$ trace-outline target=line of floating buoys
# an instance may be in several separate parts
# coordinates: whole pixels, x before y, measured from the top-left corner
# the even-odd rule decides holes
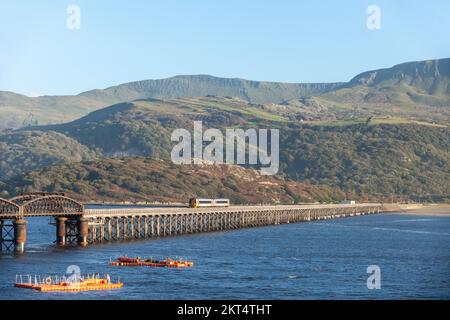
[[[40,277],[34,276],[34,282],[33,277],[29,276],[25,277],[29,280],[23,281],[23,276],[16,276],[16,281],[14,286],[18,288],[32,289],[37,291],[46,292],[77,292],[86,291],[109,290],[122,288],[124,284],[119,281],[115,283],[111,282],[110,276],[106,275],[105,277],[95,276],[87,277],[85,278],[81,277],[75,281],[69,281],[64,277],[52,279],[52,277],[45,277],[42,281]],[[169,258],[164,260],[142,259],[140,257],[130,258],[126,257],[120,257],[115,261],[110,263],[111,266],[139,266],[154,267],[177,268],[184,268],[193,267],[194,263],[190,261],[180,260],[176,260]]]
[[[58,281],[53,282],[52,278],[48,277],[41,283],[36,281],[32,282],[31,277],[28,277],[29,281],[25,282],[16,280],[15,287],[35,290],[43,292],[75,292],[88,291],[109,290],[118,289],[123,287],[123,283],[120,282],[112,283],[109,276],[104,277],[106,278],[99,278],[95,277],[82,279],[73,282],[64,280]]]
[[[194,263],[190,261],[179,260],[175,260],[170,258],[165,259],[165,260],[143,259],[139,257],[134,258],[130,258],[126,257],[120,257],[115,261],[110,263],[111,266],[139,266],[156,267],[179,268],[193,267]]]

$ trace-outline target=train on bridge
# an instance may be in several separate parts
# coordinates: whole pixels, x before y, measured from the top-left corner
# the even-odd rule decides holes
[[[191,208],[212,207],[229,207],[230,205],[230,200],[228,199],[215,199],[195,198],[191,198],[189,201],[189,207]]]
[[[383,212],[383,206],[379,204],[344,204],[322,205],[285,205],[263,206],[230,206],[230,199],[210,199],[192,198],[186,207],[170,207],[148,208],[144,207],[112,209],[86,209],[84,204],[68,197],[63,193],[53,193],[40,192],[36,193],[26,193],[8,200],[0,198],[0,250],[13,250],[17,252],[24,252],[26,240],[26,218],[40,216],[53,217],[56,228],[56,243],[60,246],[75,244],[82,246],[102,242],[135,240],[207,232],[212,232],[273,225],[346,217],[378,213]]]

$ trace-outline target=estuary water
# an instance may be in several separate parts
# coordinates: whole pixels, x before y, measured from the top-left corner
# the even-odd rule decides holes
[[[61,249],[52,244],[55,238],[55,227],[49,224],[49,218],[33,218],[28,220],[28,238],[25,254],[0,253],[0,299],[410,299],[450,299],[450,216],[423,216],[415,214],[381,214],[324,221],[275,226],[147,240],[96,245],[86,248],[73,247]],[[77,265],[83,274],[94,273],[109,273],[114,281],[118,276],[125,285],[122,289],[106,292],[58,293],[42,293],[13,287],[16,274],[65,274],[68,266]],[[118,268],[108,266],[110,259],[126,254],[130,256],[153,257],[182,256],[196,262],[192,269],[140,268]],[[367,286],[367,267],[374,264],[380,268],[380,289],[369,290]]]

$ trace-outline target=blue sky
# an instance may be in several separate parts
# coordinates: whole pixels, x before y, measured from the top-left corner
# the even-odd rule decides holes
[[[28,94],[74,94],[94,88],[102,88],[130,81],[163,78],[181,74],[208,74],[225,77],[238,77],[247,79],[289,82],[323,82],[346,81],[361,72],[408,61],[450,57],[450,2],[446,0],[439,1],[395,0],[290,1],[232,0],[221,1],[205,0],[177,1],[127,0],[75,0],[67,1],[45,0],[30,0],[12,1],[0,0],[0,89]],[[366,27],[367,7],[373,3],[381,8],[381,30],[370,30]],[[81,30],[70,30],[66,27],[67,7],[74,4],[81,8]]]

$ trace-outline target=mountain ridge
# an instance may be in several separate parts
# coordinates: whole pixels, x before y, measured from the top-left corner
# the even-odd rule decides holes
[[[386,114],[396,108],[395,116],[404,112],[407,117],[416,117],[429,118],[430,113],[436,121],[441,113],[448,117],[450,102],[450,58],[441,59],[410,62],[399,64],[392,67],[363,72],[346,82],[316,83],[299,83],[256,81],[237,78],[224,78],[207,75],[180,75],[163,79],[135,81],[105,88],[86,91],[74,96],[42,96],[33,98],[7,91],[0,91],[0,130],[38,124],[56,124],[74,120],[96,110],[118,103],[150,98],[165,99],[175,99],[181,97],[200,97],[208,96],[235,97],[251,103],[260,104],[279,104],[306,98],[319,99],[326,108],[339,107],[343,109],[367,110],[375,115]],[[308,110],[308,105],[302,105]]]
[[[230,96],[237,97],[252,103],[282,102],[289,99],[305,95],[310,95],[320,93],[339,87],[344,83],[296,83],[264,81],[257,81],[238,78],[226,78],[203,74],[195,75],[177,75],[172,77],[160,79],[135,81],[114,86],[103,89],[98,89],[85,92],[79,94],[80,96],[91,97],[101,94],[107,97],[112,97],[118,101],[131,101],[139,99],[158,98],[168,99],[182,97],[195,97],[212,95],[221,96]],[[261,96],[257,91],[258,89],[267,91],[271,96]],[[174,93],[168,88],[177,88]],[[128,95],[131,91],[132,97]]]
[[[382,80],[386,80],[386,78],[392,78],[394,75],[404,77],[405,75],[411,77],[414,71],[416,77],[433,76],[437,77],[442,75],[450,77],[450,57],[441,59],[418,61],[414,61],[398,64],[388,68],[384,68],[366,71],[357,75],[348,82],[350,84],[360,84],[362,83],[370,85],[378,84]],[[362,80],[369,76],[370,82],[368,83]],[[434,75],[429,73],[434,70]]]

